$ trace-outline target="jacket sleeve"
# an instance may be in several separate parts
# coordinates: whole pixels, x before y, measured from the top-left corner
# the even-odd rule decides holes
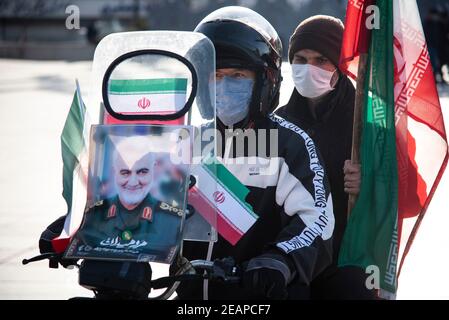
[[[40,253],[45,253],[54,252],[53,246],[52,246],[51,242],[52,240],[60,235],[63,229],[66,216],[66,215],[60,217],[49,225],[42,233],[39,240],[39,245]]]
[[[334,228],[334,219],[331,194],[322,159],[311,138],[302,130],[296,126],[289,124],[288,130],[292,130],[284,140],[287,145],[288,152],[281,152],[280,157],[279,172],[276,190],[276,201],[280,208],[280,214],[286,217],[286,223],[277,237],[276,242],[271,245],[268,254],[277,256],[288,266],[292,274],[291,278],[296,277],[302,283],[307,285],[332,262],[332,236]],[[278,136],[282,139],[282,135]]]

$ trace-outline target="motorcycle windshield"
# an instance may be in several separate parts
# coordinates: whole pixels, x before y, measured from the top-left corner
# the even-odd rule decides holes
[[[189,190],[188,213],[183,230],[184,239],[198,241],[217,241],[217,208],[213,201],[213,194],[217,191],[216,168],[209,166],[209,170],[205,171],[206,165],[215,158],[216,142],[215,103],[215,51],[212,42],[202,34],[193,32],[163,31],[144,31],[113,34],[102,40],[96,49],[93,68],[95,89],[102,88],[101,92],[94,90],[94,105],[100,105],[100,122],[108,124],[127,123],[138,123],[172,125],[190,125],[193,131],[193,151],[191,174],[194,182]]]
[[[215,52],[212,42],[201,33],[169,31],[143,31],[112,34],[104,38],[97,47],[94,55],[92,84],[87,105],[87,111],[92,123],[100,124],[91,128],[91,139],[86,142],[89,152],[88,198],[84,215],[82,210],[72,210],[66,220],[66,225],[71,226],[68,232],[72,241],[66,252],[67,257],[170,262],[182,239],[201,241],[216,241],[217,209],[213,199],[218,189],[216,178],[216,167],[208,165],[215,160],[216,138],[215,107]],[[162,200],[163,190],[156,188],[148,193],[152,200],[159,201],[164,208],[140,205],[139,209],[153,212],[168,210],[179,215],[177,222],[167,224],[167,230],[164,234],[165,244],[161,244],[152,238],[136,237],[134,232],[125,228],[120,234],[118,227],[111,235],[94,233],[94,238],[85,235],[95,231],[89,225],[100,227],[100,223],[89,223],[89,208],[104,208],[107,221],[109,209],[118,212],[127,208],[121,204],[118,185],[113,175],[113,155],[115,151],[114,135],[122,136],[124,131],[128,139],[144,136],[150,141],[155,139],[168,150],[180,150],[167,137],[182,128],[188,134],[188,142],[182,142],[184,152],[188,149],[187,161],[181,169],[171,162],[171,152],[155,149],[147,150],[153,160],[169,171],[177,171],[187,188],[177,190],[186,194]],[[80,225],[78,221],[83,221],[76,234],[72,228]],[[123,252],[127,244],[134,252]],[[155,165],[154,172],[161,168]],[[80,198],[75,203],[85,201]],[[137,244],[131,242],[141,240]],[[74,193],[75,199],[79,193]],[[149,232],[140,234],[153,234]]]

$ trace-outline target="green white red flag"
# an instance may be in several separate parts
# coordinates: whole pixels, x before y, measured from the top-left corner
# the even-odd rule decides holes
[[[205,162],[192,167],[192,172],[196,177],[198,185],[189,190],[189,203],[193,205],[210,224],[217,230],[220,235],[234,246],[257,220],[258,216],[254,213],[251,206],[247,203],[245,199],[250,190],[245,186],[222,164],[217,160]]]
[[[90,121],[81,94],[78,82],[76,82],[76,90],[73,99],[61,136],[61,153],[63,161],[63,196],[67,205],[67,215],[62,233],[51,242],[56,252],[60,253],[66,249],[71,237],[77,230],[82,220],[87,194],[87,178],[88,166],[87,147],[90,125]]]
[[[183,78],[165,78],[161,79],[122,79],[124,80],[112,79],[109,82],[109,96],[110,104],[115,107],[115,112],[123,114],[172,114],[177,112],[184,107],[186,99],[187,79]]]
[[[348,1],[345,32],[340,60],[342,71],[355,78],[359,54],[368,52],[362,122],[361,162],[362,168],[362,183],[360,193],[351,214],[343,241],[339,259],[339,265],[378,266],[380,271],[380,286],[383,291],[395,294],[397,287],[397,278],[400,268],[410,248],[419,226],[448,162],[448,147],[444,123],[427,47],[416,2],[412,0],[388,0],[366,1]],[[370,4],[377,7],[380,21],[378,29],[367,30],[366,19],[366,9]],[[360,44],[368,39],[367,45]]]

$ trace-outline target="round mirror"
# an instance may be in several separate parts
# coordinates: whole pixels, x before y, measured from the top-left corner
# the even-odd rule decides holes
[[[173,120],[182,117],[191,107],[197,91],[197,76],[194,68],[188,60],[172,52],[157,50],[138,50],[118,57],[109,67],[104,75],[102,92],[104,104],[108,113],[115,118],[122,120]]]

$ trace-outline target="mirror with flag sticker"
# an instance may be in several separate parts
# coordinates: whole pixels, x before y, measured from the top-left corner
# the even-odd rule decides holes
[[[190,110],[197,91],[197,75],[193,65],[185,58],[170,51],[147,49],[127,53],[115,59],[106,71],[103,83],[103,99],[107,114],[121,120],[156,120],[163,121],[176,120],[175,124],[184,124],[184,115]]]

